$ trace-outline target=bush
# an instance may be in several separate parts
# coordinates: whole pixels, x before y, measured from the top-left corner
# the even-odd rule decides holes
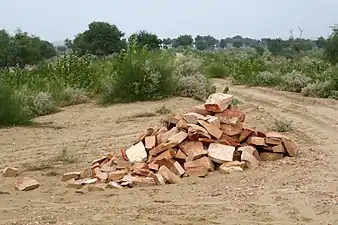
[[[81,104],[88,102],[89,100],[88,96],[87,96],[85,91],[81,89],[67,88],[66,88],[61,95],[61,101],[60,106],[63,106],[61,107],[67,106]]]
[[[101,103],[127,102],[134,101],[139,101],[159,99],[169,96],[173,94],[173,90],[172,69],[169,64],[170,58],[166,55],[159,52],[149,52],[144,48],[140,50],[136,47],[131,47],[126,53],[122,54],[116,61],[116,71],[112,78],[106,78],[111,83],[103,85],[103,91],[101,95]]]
[[[41,116],[57,112],[57,108],[54,100],[53,99],[51,94],[47,92],[39,92],[35,95],[31,96],[28,100],[28,104],[32,112],[37,116]]]
[[[291,131],[293,128],[292,123],[294,123],[290,120],[282,119],[275,119],[274,123],[273,130],[279,132],[284,132]]]
[[[204,100],[208,95],[211,88],[209,83],[207,79],[201,72],[202,71],[201,66],[202,65],[200,60],[189,55],[187,56],[180,55],[175,58],[174,64],[173,79],[176,86],[176,95],[184,97],[190,97],[199,100]]]
[[[205,79],[206,78],[202,75],[197,75],[193,76],[181,77],[177,82],[177,92],[179,96],[193,98],[199,100],[205,100],[209,94],[208,92],[208,88],[209,84]]]
[[[30,117],[29,113],[25,110],[24,105],[24,101],[20,97],[20,96],[15,93],[14,89],[9,86],[4,84],[0,84],[0,126],[17,125],[25,125],[30,123]]]
[[[281,77],[282,81],[282,90],[293,92],[301,92],[301,90],[307,86],[311,81],[311,78],[308,77],[304,75],[297,71],[293,71],[293,72],[287,74]]]
[[[224,78],[229,76],[229,71],[223,64],[219,63],[213,63],[211,64],[205,68],[205,74],[210,78]]]
[[[274,73],[267,71],[262,72],[258,73],[254,82],[254,85],[265,86],[275,86],[279,85],[282,81],[281,80],[281,75],[278,73]]]
[[[322,82],[317,82],[310,84],[306,87],[302,89],[302,94],[305,96],[315,97],[326,98],[330,97],[332,88],[333,87],[332,82],[333,81],[326,81]]]

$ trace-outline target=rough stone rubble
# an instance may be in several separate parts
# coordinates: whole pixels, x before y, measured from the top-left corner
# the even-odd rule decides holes
[[[194,107],[190,112],[173,116],[166,116],[163,120],[165,125],[161,127],[150,127],[138,135],[132,146],[121,150],[121,156],[110,154],[92,162],[91,167],[81,172],[70,172],[63,175],[61,179],[67,187],[80,189],[86,186],[89,191],[102,191],[108,188],[114,188],[121,189],[125,187],[175,184],[180,182],[183,177],[190,176],[205,177],[211,172],[216,170],[225,174],[236,172],[241,172],[246,169],[256,169],[262,161],[278,160],[286,156],[293,157],[297,155],[297,146],[291,139],[277,132],[262,132],[244,128],[245,114],[232,105],[233,95],[221,93],[216,93],[209,96],[204,105]],[[22,177],[16,186],[17,190],[30,190],[39,186],[37,182]],[[17,169],[6,168],[3,175],[16,176]],[[25,182],[30,183],[25,186]]]

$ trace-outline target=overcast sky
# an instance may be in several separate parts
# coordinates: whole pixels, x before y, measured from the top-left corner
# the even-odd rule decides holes
[[[175,37],[181,34],[204,35],[212,35],[218,38],[233,36],[238,34],[247,37],[259,38],[266,37],[288,37],[293,27],[295,35],[298,35],[298,25],[304,30],[304,37],[315,38],[322,35],[326,36],[330,34],[329,26],[338,23],[338,0],[230,0],[139,0],[35,0],[0,0],[0,29],[6,29],[12,33],[18,28],[50,41],[58,41],[74,37],[74,35],[85,30],[91,21],[106,21],[114,24],[128,35],[136,31],[143,29],[156,33],[160,37]]]

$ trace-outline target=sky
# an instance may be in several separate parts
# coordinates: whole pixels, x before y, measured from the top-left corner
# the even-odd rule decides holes
[[[173,38],[182,34],[201,35],[211,35],[219,39],[239,35],[259,39],[265,37],[277,37],[288,38],[292,28],[296,37],[299,35],[298,26],[303,30],[303,37],[312,39],[322,36],[327,37],[331,31],[329,26],[338,23],[338,0],[227,0],[131,0],[26,0],[0,0],[0,29],[5,29],[12,34],[17,28],[52,42],[72,38],[78,33],[84,31],[92,21],[104,21],[114,24],[128,36],[134,32],[145,30],[157,34],[160,38],[169,37]]]

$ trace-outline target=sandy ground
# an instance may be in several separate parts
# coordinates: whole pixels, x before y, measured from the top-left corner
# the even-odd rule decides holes
[[[77,192],[73,189],[66,189],[60,179],[60,173],[87,168],[91,161],[107,153],[129,145],[138,132],[157,123],[161,119],[160,115],[149,117],[136,117],[147,112],[152,113],[164,105],[175,113],[187,109],[200,102],[183,98],[175,98],[157,102],[138,103],[118,105],[104,108],[89,104],[66,108],[62,112],[36,119],[40,126],[25,128],[17,127],[0,130],[0,169],[6,166],[16,166],[22,170],[20,176],[28,176],[36,179],[42,184],[38,189],[28,192],[15,191],[13,187],[14,178],[5,178],[0,175],[0,224],[45,224],[69,225],[92,224],[123,224],[127,225],[140,224],[271,224],[338,224],[338,156],[338,102],[334,100],[306,98],[295,94],[275,91],[270,89],[236,86],[229,89],[242,103],[238,106],[247,113],[246,126],[263,130],[271,129],[275,118],[285,118],[293,121],[293,131],[287,133],[299,144],[299,156],[295,158],[285,158],[277,162],[265,162],[255,171],[246,171],[240,174],[222,175],[216,171],[205,178],[184,178],[181,184],[147,188],[136,188],[125,190],[110,190],[99,193]],[[216,83],[221,91],[224,82],[217,79]]]

